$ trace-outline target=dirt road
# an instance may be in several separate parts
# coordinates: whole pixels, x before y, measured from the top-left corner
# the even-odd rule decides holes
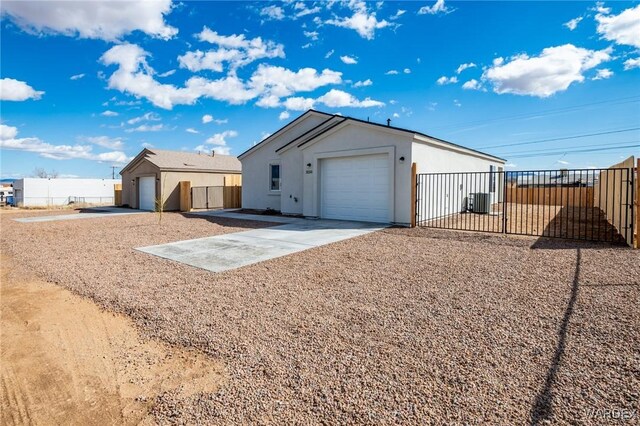
[[[156,341],[143,341],[127,318],[106,312],[93,303],[52,284],[41,281],[29,274],[7,256],[3,254],[0,259],[1,279],[1,359],[0,368],[1,424],[125,424],[152,423],[147,414],[157,396],[170,391],[178,398],[187,398],[201,392],[214,392],[225,379],[224,366],[200,352],[177,349]]]

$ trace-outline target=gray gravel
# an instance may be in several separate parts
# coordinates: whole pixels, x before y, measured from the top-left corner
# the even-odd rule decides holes
[[[266,224],[165,213],[162,226],[157,226],[157,215],[144,215],[37,224],[19,224],[2,215],[2,249],[47,279],[89,297],[107,308],[130,315],[144,334],[179,345],[198,348],[223,361],[231,379],[219,392],[182,399],[170,392],[160,396],[152,410],[160,423],[291,423],[448,424],[603,423],[603,418],[589,418],[592,409],[640,409],[640,252],[612,246],[425,229],[390,229],[220,274],[214,274],[134,251],[134,247],[239,231],[241,226],[258,227]]]

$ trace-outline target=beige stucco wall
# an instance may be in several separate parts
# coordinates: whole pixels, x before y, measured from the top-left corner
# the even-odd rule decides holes
[[[169,211],[180,210],[180,200],[179,181],[190,181],[192,187],[199,186],[223,186],[225,174],[202,172],[163,172],[159,183],[163,196],[164,210]]]
[[[157,179],[160,173],[158,167],[147,161],[140,161],[133,169],[129,170],[122,174],[122,201],[123,205],[128,205],[132,208],[138,208],[138,195],[137,191],[138,179],[145,176],[153,176]],[[158,189],[156,187],[156,193],[158,193]]]
[[[139,204],[138,195],[138,178],[146,176],[152,176],[156,178],[156,195],[162,194],[165,211],[174,211],[180,209],[180,202],[179,181],[190,181],[192,186],[224,186],[224,176],[233,174],[235,173],[193,172],[171,171],[160,172],[156,166],[149,162],[143,160],[136,167],[122,174],[122,202],[133,208],[138,208]]]

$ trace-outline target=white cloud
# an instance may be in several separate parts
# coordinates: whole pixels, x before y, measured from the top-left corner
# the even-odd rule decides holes
[[[517,166],[517,164],[513,163],[506,163],[505,166],[507,168],[516,168]]]
[[[396,20],[406,13],[406,10],[402,10],[401,9],[397,10],[396,14],[389,18],[392,20]]]
[[[392,105],[396,105],[398,102],[397,100],[393,99],[392,99],[388,102]]]
[[[399,118],[400,116],[401,115],[397,113],[393,113],[392,118]]]
[[[45,92],[43,91],[38,91],[34,89],[25,82],[10,78],[0,79],[0,100],[5,101],[24,101],[30,99],[39,100]]]
[[[438,85],[454,84],[458,82],[458,80],[456,76],[449,77],[443,76],[442,76],[436,81]]]
[[[172,109],[174,105],[192,105],[200,98],[209,98],[233,104],[243,104],[252,99],[272,96],[277,98],[289,96],[300,91],[311,91],[323,86],[342,83],[341,73],[327,69],[320,72],[312,68],[304,68],[297,71],[292,71],[282,67],[260,64],[247,82],[232,73],[220,79],[212,80],[200,77],[191,77],[182,88],[171,84],[161,84],[153,78],[155,72],[148,64],[146,59],[149,54],[136,45],[122,44],[112,47],[100,58],[105,65],[117,65],[118,69],[108,78],[108,87],[146,99],[156,106],[166,109]],[[243,36],[224,41],[229,44],[245,42]]]
[[[356,64],[359,62],[353,57],[349,57],[351,56],[343,55],[345,56],[340,56],[341,61],[346,64]]]
[[[317,101],[322,103],[327,106],[332,108],[339,107],[352,107],[357,108],[380,107],[385,105],[383,102],[377,101],[367,97],[363,100],[359,100],[349,93],[336,89],[332,89],[324,95],[318,98]]]
[[[290,113],[288,111],[284,111],[279,114],[279,120],[286,120],[290,118]]]
[[[117,112],[109,110],[104,110],[100,115],[108,117],[114,117],[119,115]]]
[[[369,12],[366,2],[357,0],[352,0],[348,3],[348,7],[354,12],[350,17],[336,17],[325,22],[327,24],[354,30],[362,37],[369,40],[373,39],[375,36],[375,30],[395,25],[385,20],[378,20],[375,12]]]
[[[316,100],[311,98],[297,97],[293,97],[285,100],[282,105],[289,110],[296,111],[305,111],[313,108],[315,104]]]
[[[424,6],[419,9],[418,14],[422,15],[425,14],[429,14],[434,15],[440,13],[449,13],[453,11],[447,7],[444,0],[438,0],[431,6]]]
[[[397,75],[400,73],[396,70],[390,70],[386,72],[385,75]]]
[[[149,113],[146,113],[141,116],[133,118],[127,121],[127,124],[132,125],[136,124],[143,121],[158,121],[161,119],[159,115],[155,113],[151,112],[147,112]]]
[[[213,121],[213,116],[209,114],[205,114],[204,116],[203,114],[201,121],[205,124],[209,123]]]
[[[626,9],[618,15],[609,15],[610,10],[601,8],[602,10],[594,17],[598,23],[597,31],[605,40],[613,41],[618,44],[633,46],[640,49],[640,5],[633,8]]]
[[[476,90],[480,89],[480,83],[475,79],[471,79],[463,84],[462,87],[463,89],[468,90]]]
[[[465,70],[471,68],[477,67],[478,66],[474,63],[464,63],[460,65],[459,66],[456,71],[456,74],[459,74]]]
[[[325,54],[325,59],[328,59],[329,58],[334,54],[335,50],[331,49],[333,50],[331,50]]]
[[[368,79],[363,81],[358,81],[352,85],[352,86],[357,88],[360,87],[365,87],[370,86],[373,84],[372,80]]]
[[[411,69],[407,68],[406,68],[402,71],[406,74],[410,74],[411,73]]]
[[[35,137],[21,138],[16,138],[18,132],[16,127],[0,124],[0,148],[10,150],[16,150],[36,153],[43,157],[56,160],[75,159],[84,159],[104,162],[125,163],[130,160],[122,151],[115,151],[100,153],[94,153],[92,145],[55,145],[47,143]]]
[[[319,37],[319,33],[316,31],[304,31],[303,34],[307,37],[314,41],[317,41]]]
[[[311,91],[323,86],[331,84],[340,84],[342,81],[342,73],[326,69],[319,73],[314,68],[302,68],[296,72],[280,67],[260,64],[256,72],[252,75],[247,84],[254,91],[262,95],[272,95],[278,97],[284,97],[289,96],[297,92],[302,92]]]
[[[636,57],[638,58],[631,58],[625,61],[624,64],[624,70],[629,70],[635,68],[640,68],[640,57]]]
[[[180,67],[195,72],[203,70],[211,70],[217,72],[222,72],[226,63],[233,70],[249,64],[257,60],[267,58],[285,58],[284,45],[257,37],[253,39],[246,39],[243,34],[226,36],[220,35],[205,26],[202,31],[195,35],[198,39],[218,46],[217,50],[211,50],[204,52],[200,50],[190,51],[178,57]]]
[[[82,73],[80,74],[72,75],[70,78],[70,80],[77,80],[81,79],[86,76],[84,75],[86,74]]]
[[[314,45],[310,42],[308,43],[307,43],[301,46],[302,49],[307,49],[313,46]]]
[[[605,68],[596,70],[596,76],[593,77],[592,80],[598,80],[607,79],[614,75],[614,74],[610,69]]]
[[[510,62],[494,61],[500,63],[487,69],[483,74],[483,79],[489,80],[493,84],[495,92],[499,94],[507,93],[540,97],[548,97],[558,92],[566,90],[572,83],[584,81],[583,72],[611,59],[611,49],[596,51],[576,47],[570,44],[560,46],[545,48],[539,56],[533,57],[523,54],[513,57]]]
[[[461,107],[462,104],[458,101],[460,100],[455,99],[454,98],[453,103],[456,107]]]
[[[119,137],[111,138],[107,136],[97,136],[93,137],[87,137],[85,140],[93,144],[103,147],[116,150],[121,150],[125,147],[122,138]]]
[[[569,29],[571,31],[575,30],[580,22],[583,20],[583,17],[577,17],[573,19],[572,19],[565,23],[563,25]]]
[[[170,70],[169,70],[163,73],[158,74],[158,77],[164,78],[165,77],[171,76],[171,75],[175,74],[176,70],[174,69]]]
[[[272,20],[280,20],[284,19],[285,15],[284,16],[284,11],[281,7],[273,5],[265,7],[260,11],[260,15]]]
[[[126,129],[125,131],[129,133],[134,132],[154,132],[158,131],[165,130],[165,128],[163,124],[158,124],[152,125],[144,124],[134,128]]]
[[[563,165],[568,165],[571,164],[567,161],[561,160],[557,160],[556,163]]]
[[[144,142],[140,145],[144,148],[153,148],[154,146],[153,144],[146,142]]]
[[[213,151],[218,154],[225,155],[230,155],[231,148],[227,146],[227,138],[233,138],[238,136],[238,132],[234,130],[229,130],[221,133],[217,133],[213,135],[205,141],[204,145],[201,145],[196,148],[197,151],[209,151],[206,145],[213,146]]]
[[[206,144],[223,146],[227,144],[226,138],[238,137],[238,132],[234,130],[228,130],[223,132],[215,134],[209,138],[205,142]]]
[[[194,134],[199,134],[200,132],[193,128],[188,128],[184,130],[186,131],[186,132]]]
[[[111,41],[118,40],[123,36],[137,30],[141,31],[153,37],[164,39],[169,39],[178,33],[177,29],[166,24],[164,17],[172,11],[172,0],[136,1],[126,1],[96,0],[82,2],[60,1],[45,1],[41,2],[19,1],[6,1],[1,4],[2,15],[8,15],[14,23],[27,32],[38,34],[61,34],[69,36],[78,36],[82,38],[101,39]]]
[[[316,6],[311,8],[307,8],[305,4],[303,2],[299,2],[295,4],[294,9],[299,11],[295,14],[295,18],[298,18],[313,14],[319,13],[322,9],[318,6]]]

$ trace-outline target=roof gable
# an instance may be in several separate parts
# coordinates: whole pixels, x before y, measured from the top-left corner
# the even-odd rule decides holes
[[[334,115],[310,109],[303,114],[298,117],[269,136],[260,142],[239,155],[238,159],[242,160],[243,158],[252,153],[265,146],[271,142],[284,134],[295,127],[307,118],[313,115],[318,116],[329,119]]]

